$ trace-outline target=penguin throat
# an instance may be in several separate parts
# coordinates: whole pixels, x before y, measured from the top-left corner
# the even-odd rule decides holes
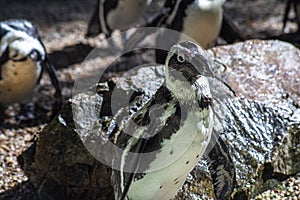
[[[195,100],[196,99],[196,95],[195,90],[192,89],[192,85],[187,81],[180,79],[176,79],[178,78],[171,76],[173,75],[167,75],[166,80],[166,84],[167,88],[171,91],[172,95],[182,102],[191,102]]]

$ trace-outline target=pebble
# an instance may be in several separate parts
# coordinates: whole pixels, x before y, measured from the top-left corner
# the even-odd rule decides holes
[[[17,161],[17,157],[26,149],[30,146],[32,142],[29,142],[34,136],[37,133],[45,126],[43,125],[38,125],[40,126],[25,128],[20,131],[20,129],[12,129],[14,128],[8,129],[0,130],[0,193],[7,191],[11,189],[17,185],[27,180],[28,180],[23,171],[20,167]]]
[[[300,200],[300,174],[298,174],[294,177],[292,177],[282,182],[277,186],[274,187],[276,188],[269,190],[268,190],[258,195],[253,199],[255,200],[259,200],[276,199],[291,200]]]

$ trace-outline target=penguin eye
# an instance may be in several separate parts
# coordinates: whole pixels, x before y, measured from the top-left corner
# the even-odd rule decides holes
[[[178,62],[182,63],[185,62],[185,58],[184,54],[178,53],[177,58]]]

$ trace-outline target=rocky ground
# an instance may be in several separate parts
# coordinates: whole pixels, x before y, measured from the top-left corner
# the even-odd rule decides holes
[[[19,199],[34,199],[30,184],[27,182],[27,178],[17,163],[17,156],[27,149],[41,130],[49,120],[49,115],[51,108],[51,96],[52,90],[51,85],[47,76],[42,79],[41,85],[37,90],[35,97],[28,103],[29,115],[23,112],[19,105],[14,105],[7,108],[5,112],[8,115],[6,119],[0,126],[0,198],[9,199],[9,193],[19,193]],[[30,0],[26,1],[18,0],[13,1],[3,0],[0,3],[0,20],[20,17],[30,19],[38,26],[43,40],[48,52],[57,52],[68,46],[73,46],[80,43],[85,44],[94,45],[103,39],[102,35],[93,39],[85,39],[84,36],[88,21],[93,11],[96,0],[67,0],[63,3],[59,0],[50,1],[44,0]],[[226,12],[231,16],[248,38],[267,38],[281,34],[281,23],[284,7],[283,1],[275,0],[266,1],[262,0],[246,1],[248,0],[230,0],[225,5]],[[93,61],[87,61],[82,64],[74,64],[60,67],[57,73],[62,84],[64,99],[69,98],[72,94],[72,88],[78,74],[86,69],[89,70],[89,67],[103,67],[103,63],[93,59]],[[279,184],[273,189],[257,196],[256,199],[300,199],[299,193],[300,187],[300,176],[298,175]],[[284,33],[292,32],[296,30],[295,24],[289,23]],[[36,109],[32,112],[32,106]],[[86,76],[90,76],[87,72]]]

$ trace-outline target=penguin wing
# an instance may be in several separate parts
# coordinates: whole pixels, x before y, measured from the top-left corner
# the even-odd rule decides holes
[[[116,199],[125,199],[132,183],[136,179],[143,177],[144,173],[155,157],[156,153],[151,153],[160,149],[163,138],[168,136],[165,130],[161,130],[158,128],[164,126],[161,121],[162,114],[165,114],[164,110],[165,106],[169,106],[170,95],[165,87],[161,87],[155,95],[141,108],[130,118],[125,128],[122,129],[116,140],[116,145],[122,149],[122,153],[115,154],[114,163],[115,168],[112,179],[113,184],[115,187],[115,191]],[[144,153],[146,153],[146,157],[144,157]]]
[[[122,129],[120,133],[117,138],[116,145],[122,149],[123,149],[122,153],[116,153],[114,159],[114,166],[116,166],[116,169],[113,174],[112,180],[115,187],[115,191],[116,199],[125,199],[129,190],[131,184],[134,178],[137,174],[140,162],[141,156],[147,143],[147,140],[143,138],[145,131],[144,126],[147,120],[147,107],[152,104],[153,100],[148,103],[150,104],[146,104],[141,110],[137,111],[129,121],[125,129]]]
[[[108,13],[112,10],[117,7],[119,0],[98,0],[93,14],[88,26],[87,32],[85,36],[88,37],[94,37],[99,34],[103,32],[102,27],[107,27],[107,23],[106,18]],[[103,9],[101,9],[105,13],[100,13],[100,5],[101,6],[103,6]],[[105,23],[106,24],[101,24],[101,23]]]
[[[99,10],[100,0],[97,1],[97,6],[96,4],[95,9],[91,19],[88,25],[88,27],[87,32],[85,36],[88,37],[93,37],[101,33],[101,28],[99,16]]]
[[[116,145],[122,148],[122,153],[116,152],[114,156],[114,165],[113,163],[115,169],[113,173],[112,180],[115,190],[115,196],[117,200],[122,199],[126,199],[127,194],[129,190],[131,184],[138,171],[141,155],[148,141],[142,138],[143,133],[143,129],[139,128],[135,130],[136,133],[140,132],[140,137],[135,137],[129,134],[122,130],[117,139]],[[140,117],[140,119],[144,119],[143,112],[138,113],[134,116]]]
[[[213,183],[214,188],[214,192],[216,199],[229,199],[235,187],[236,181],[236,175],[234,166],[233,161],[229,153],[229,151],[225,143],[222,139],[221,136],[220,138],[214,129],[211,139],[210,143],[215,145],[213,147],[207,155],[208,167],[211,174],[211,176]]]
[[[62,101],[61,86],[59,81],[58,80],[57,75],[56,75],[54,66],[53,66],[48,57],[48,55],[44,55],[46,56],[44,60],[42,62],[41,61],[42,69],[46,69],[47,73],[48,73],[51,80],[53,87],[54,85],[55,91],[55,95],[54,93],[55,100],[52,110],[52,114],[51,118],[55,116],[59,111],[60,110],[62,105]],[[42,75],[42,71],[39,78],[40,81]]]
[[[288,16],[291,8],[292,0],[286,0],[286,4],[285,11],[282,22],[283,22],[282,31],[283,32],[285,28],[286,24],[288,20]]]

